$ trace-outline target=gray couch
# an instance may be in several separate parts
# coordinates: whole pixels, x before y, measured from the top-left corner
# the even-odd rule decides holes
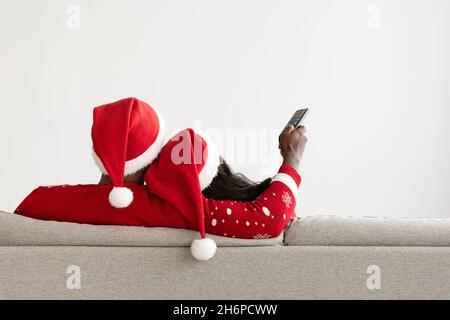
[[[177,229],[86,225],[36,220],[12,214],[0,212],[0,299],[450,299],[450,219],[315,216],[293,220],[279,237],[271,239],[246,240],[212,236],[219,247],[216,256],[207,262],[195,261],[188,248],[199,232]]]

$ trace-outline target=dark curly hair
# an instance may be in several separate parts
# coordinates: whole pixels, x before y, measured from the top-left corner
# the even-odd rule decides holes
[[[268,178],[261,182],[253,182],[244,175],[240,173],[235,173],[224,159],[221,159],[221,163],[218,169],[218,172],[212,182],[203,192],[205,197],[217,200],[254,201],[269,185],[272,179]]]

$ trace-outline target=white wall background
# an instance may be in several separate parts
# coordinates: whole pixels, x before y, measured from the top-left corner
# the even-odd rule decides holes
[[[268,174],[267,163],[271,162],[273,171],[279,161],[276,137],[266,133],[281,129],[296,108],[309,105],[311,112],[307,122],[309,141],[302,165],[303,180],[298,215],[322,214],[450,217],[450,33],[450,0],[295,0],[291,1],[233,0],[226,1],[196,0],[187,1],[89,0],[0,0],[0,208],[11,211],[37,185],[91,183],[98,181],[98,172],[90,156],[91,107],[128,96],[136,96],[157,107],[164,115],[170,129],[192,126],[197,120],[204,130],[221,134],[223,154],[232,159],[249,149],[255,153],[254,142],[243,150],[230,140],[230,134],[239,130],[263,133],[259,143],[271,152],[257,157],[258,163],[235,161],[235,168],[258,180]],[[76,11],[66,11],[71,4],[81,8],[81,29],[77,29]]]

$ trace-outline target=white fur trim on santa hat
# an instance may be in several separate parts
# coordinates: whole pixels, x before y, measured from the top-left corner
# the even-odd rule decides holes
[[[214,178],[218,172],[218,168],[220,164],[220,156],[216,146],[214,142],[207,136],[201,133],[199,134],[207,144],[207,158],[203,167],[199,174],[199,179],[200,185],[202,190],[206,189],[211,183]]]
[[[114,187],[111,191],[109,195],[109,201],[112,206],[119,209],[128,207],[132,202],[134,197],[133,198],[133,193],[129,188],[123,187]]]
[[[159,131],[157,136],[155,140],[151,146],[143,153],[139,156],[131,160],[126,161],[125,164],[124,176],[128,176],[133,174],[149,165],[157,157],[161,150],[164,144],[164,139],[166,131],[165,123],[163,119],[157,110],[153,108],[158,116],[159,124]],[[101,160],[98,156],[92,147],[92,155],[96,164],[100,170],[104,175],[108,175],[108,174]]]
[[[191,246],[191,253],[194,257],[196,259],[200,261],[206,261],[213,257],[215,255],[217,248],[216,244],[213,239],[208,238],[204,238],[206,239],[198,239],[194,240]]]

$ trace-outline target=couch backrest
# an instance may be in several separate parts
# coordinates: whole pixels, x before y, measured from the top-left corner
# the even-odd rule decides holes
[[[285,244],[291,246],[431,246],[450,247],[450,218],[401,218],[367,217],[329,216],[310,216],[298,219],[289,226],[285,231]]]
[[[180,229],[154,227],[156,228],[121,226],[114,226],[94,225],[38,220],[11,213],[0,212],[0,246],[128,246],[157,247],[189,247],[193,240],[199,237],[199,231]],[[217,245],[222,247],[233,246],[270,246],[283,245],[283,233],[277,237],[269,239],[240,239],[209,235],[208,237],[214,239]]]

